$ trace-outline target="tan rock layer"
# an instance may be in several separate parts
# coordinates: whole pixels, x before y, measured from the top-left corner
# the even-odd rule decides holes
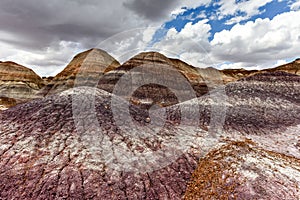
[[[13,62],[0,62],[0,97],[2,97],[1,105],[7,108],[16,104],[10,101],[18,102],[16,103],[27,101],[36,98],[36,94],[44,85],[44,81],[34,72],[30,69],[20,65]],[[5,99],[10,100],[5,102]]]
[[[134,104],[149,107],[153,105],[158,105],[164,107],[178,103],[178,96],[184,96],[189,97],[183,93],[187,90],[182,88],[183,81],[187,83],[192,87],[190,92],[194,92],[196,97],[208,93],[208,88],[200,74],[199,74],[195,68],[180,61],[170,59],[159,53],[155,52],[145,52],[133,57],[118,68],[107,73],[100,79],[98,87],[109,92],[113,92],[115,86],[123,75],[130,74],[137,77],[140,74],[133,74],[132,71],[138,67],[142,69],[146,66],[147,70],[142,70],[143,76],[147,79],[153,78],[154,81],[152,84],[147,84],[138,88],[131,97],[130,95],[125,93],[123,97],[129,100]],[[130,81],[123,87],[136,87],[140,83],[130,82]],[[158,79],[162,79],[165,81],[165,85],[154,83]],[[175,95],[171,90],[178,92]],[[176,74],[180,74],[180,76],[173,76]],[[181,75],[183,78],[178,79]],[[147,105],[143,104],[148,101]],[[188,98],[183,100],[189,100]]]
[[[66,67],[63,71],[56,75],[47,85],[47,86],[40,91],[40,95],[42,96],[54,94],[74,87],[75,80],[77,80],[76,86],[93,86],[98,80],[101,75],[120,66],[119,62],[117,61],[106,52],[102,50],[98,49],[91,49],[81,53],[75,56],[72,60]]]

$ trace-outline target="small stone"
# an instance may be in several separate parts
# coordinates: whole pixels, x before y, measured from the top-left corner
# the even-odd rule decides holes
[[[146,120],[147,123],[150,123],[151,121],[150,117],[147,117]]]

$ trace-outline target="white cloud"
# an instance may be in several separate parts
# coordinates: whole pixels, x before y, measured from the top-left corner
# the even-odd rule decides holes
[[[217,65],[216,65],[218,69],[238,69],[255,70],[259,70],[269,68],[273,68],[281,65],[284,64],[288,63],[287,60],[277,60],[279,61],[274,60],[270,60],[262,63],[256,63],[238,62],[233,63],[227,62],[221,63]]]
[[[224,62],[225,63],[221,63],[217,65],[217,68],[220,69],[241,69],[245,67],[245,64],[241,62],[234,63]]]
[[[202,6],[206,6],[210,4],[211,2],[211,0],[197,0],[199,1],[191,0],[184,0],[182,1],[178,1],[178,3],[174,10],[171,13],[171,15],[174,19],[177,15],[181,14],[190,9],[196,8]],[[202,18],[206,17],[205,12],[201,13],[200,14],[197,18]]]
[[[273,1],[271,0],[245,0],[238,3],[236,3],[236,0],[220,0],[220,1],[216,3],[218,4],[222,7],[219,8],[219,17],[222,18],[229,15],[235,16],[237,16],[232,19],[231,19],[226,23],[230,24],[236,22],[237,23],[243,20],[251,18],[251,17],[261,13],[262,12],[258,9],[260,8]],[[242,16],[238,15],[238,13],[244,13],[244,15]]]
[[[29,67],[34,70],[38,74],[44,76],[54,76],[58,73],[65,67],[66,61],[69,62],[76,53],[80,52],[82,48],[80,44],[71,42],[61,41],[58,46],[45,48],[43,51],[32,52],[23,50],[16,49],[10,45],[2,45],[2,48],[6,50],[6,54],[2,55],[6,61],[11,61],[16,62],[27,67]],[[0,49],[1,53],[3,51]]]
[[[225,22],[226,25],[230,25],[238,23],[244,20],[247,20],[248,18],[248,16],[236,16],[238,17],[234,17],[230,19]]]
[[[210,0],[196,0],[198,1],[192,0],[181,0],[180,2],[179,0],[178,7],[194,8],[196,8],[200,6],[207,5],[212,1]]]
[[[288,61],[284,59],[276,61],[276,63],[272,66],[275,67],[289,63],[288,62]]]
[[[287,58],[294,58],[300,56],[300,25],[296,19],[300,19],[300,11],[292,11],[286,13],[280,14],[272,19],[258,19],[254,21],[250,21],[243,25],[239,24],[234,25],[230,30],[224,30],[215,34],[213,39],[210,43],[208,40],[211,28],[207,20],[202,20],[195,24],[187,23],[183,29],[179,32],[174,28],[168,30],[167,34],[161,41],[154,45],[159,51],[171,57],[175,55],[179,58],[189,63],[199,67],[208,66],[212,63],[220,68],[234,68],[261,69],[271,67],[285,63]],[[202,47],[205,51],[201,50]]]
[[[272,67],[274,61],[300,56],[300,24],[296,19],[300,19],[300,11],[293,11],[291,12],[278,15],[271,20],[269,19],[258,19],[253,22],[248,22],[243,25],[237,24],[230,30],[224,30],[215,34],[213,41],[211,43],[212,52],[211,53],[216,60],[223,61],[228,61],[234,63],[238,63],[243,62],[243,65],[247,67],[255,65],[259,68]]]
[[[192,22],[186,24],[184,28],[179,32],[175,28],[171,28],[167,33],[165,37],[159,42],[153,46],[160,52],[170,57],[177,57],[187,62],[196,66],[201,67],[209,63],[208,57],[207,56],[206,51],[209,51],[210,45],[208,39],[210,35],[209,31],[211,30],[211,26],[207,22],[209,20],[202,20],[194,24],[190,23]]]
[[[187,9],[181,8],[180,7],[175,9],[171,12],[171,16],[175,18],[176,18],[176,16],[185,12],[186,10]]]
[[[290,5],[291,10],[299,10],[300,8],[300,0],[297,0]]]
[[[106,39],[106,40],[94,45],[98,48],[100,48],[106,51],[121,63],[125,62],[126,61],[138,53],[147,50],[148,47],[152,40],[154,33],[160,28],[158,27],[143,27],[145,28],[130,29],[132,30],[122,32],[113,36]]]
[[[247,15],[252,16],[260,13],[259,8],[260,8],[273,1],[271,0],[258,0],[252,1],[254,0],[248,0],[242,1],[238,3],[237,4],[235,0],[222,0],[217,4],[220,4],[221,5],[220,10],[223,16],[224,15],[233,15],[237,13],[238,12],[245,12]]]

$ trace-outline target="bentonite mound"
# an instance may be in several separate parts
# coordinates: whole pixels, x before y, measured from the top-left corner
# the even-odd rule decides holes
[[[299,176],[300,142],[298,125],[300,124],[299,87],[299,78],[284,73],[279,76],[276,72],[261,80],[259,76],[227,85],[224,89],[227,95],[225,99],[213,99],[223,88],[211,91],[211,98],[207,95],[167,109],[167,120],[156,135],[151,132],[157,127],[148,126],[156,116],[158,120],[154,124],[164,119],[164,115],[160,115],[159,109],[151,114],[130,104],[130,113],[136,124],[143,128],[126,133],[115,120],[112,110],[112,104],[114,97],[117,108],[127,102],[99,89],[79,88],[20,105],[0,113],[0,147],[0,197],[4,199],[10,198],[21,199],[178,199],[185,197],[191,199],[202,198],[201,194],[211,195],[212,198],[223,197],[242,199],[260,198],[265,199],[277,199],[284,194],[291,199],[299,198]],[[209,121],[212,109],[226,106],[227,110],[223,131],[216,132],[214,137],[208,135],[212,125]],[[183,127],[180,123],[184,109],[191,113],[187,118],[187,123]],[[238,140],[252,140],[257,144],[238,145]],[[118,113],[126,126],[126,113],[121,108]],[[163,158],[152,162],[161,149],[165,153]],[[196,114],[198,105],[200,112],[198,118],[193,118]],[[222,119],[223,112],[218,112],[217,119]],[[178,139],[175,144],[169,141],[174,137]],[[266,188],[263,184],[267,184],[269,180],[272,187]],[[135,155],[144,155],[134,161]],[[93,120],[93,113],[97,117],[97,123]],[[206,166],[206,161],[212,164]],[[203,153],[209,152],[206,157]]]
[[[187,183],[197,163],[198,157],[188,153],[180,155],[170,165],[159,168],[154,171],[125,172],[112,168],[104,157],[109,154],[121,153],[110,147],[98,146],[98,148],[92,145],[94,137],[100,140],[102,136],[108,137],[113,144],[121,146],[136,154],[140,152],[152,152],[163,147],[167,139],[176,133],[173,129],[172,123],[154,138],[134,138],[134,136],[123,134],[113,121],[110,106],[111,94],[96,89],[95,104],[95,110],[102,132],[92,132],[95,127],[88,119],[85,124],[78,124],[76,130],[72,110],[72,97],[81,99],[86,98],[92,100],[93,90],[85,88],[73,90],[69,90],[59,95],[54,95],[43,99],[20,105],[3,112],[0,116],[1,122],[0,128],[1,134],[0,191],[0,197],[5,199],[9,198],[28,199],[60,199],[64,198],[71,199],[178,199],[182,197],[185,191]],[[147,124],[148,114],[132,106],[131,112],[139,125]],[[76,113],[85,119],[89,117],[89,110]],[[88,131],[91,137],[78,132],[82,127]],[[78,105],[79,110],[87,105]],[[145,127],[145,131],[150,130]],[[120,104],[124,101],[120,100]]]
[[[157,105],[163,107],[175,104],[179,102],[177,98],[178,94],[186,98],[182,100],[189,100],[188,95],[185,95],[186,89],[183,84],[187,83],[191,86],[190,90],[194,92],[196,97],[207,93],[208,89],[204,79],[194,66],[193,67],[179,60],[170,59],[159,53],[155,52],[145,52],[137,55],[132,58],[119,67],[105,74],[99,81],[99,88],[100,88],[109,92],[113,92],[121,77],[128,74],[136,81],[130,81],[123,87],[138,87],[134,94],[131,97],[130,94],[115,94],[128,99],[134,104],[149,107],[153,105]],[[153,83],[138,85],[146,80],[152,80]],[[144,75],[140,78],[138,77],[141,73]],[[158,84],[159,80],[164,80]]]
[[[256,74],[259,74],[267,72],[284,72],[296,75],[300,75],[300,63],[299,59],[296,59],[295,61],[273,68],[261,70],[255,70],[235,69],[226,69],[220,70],[220,72],[224,81],[224,83],[228,83],[236,81],[240,79],[241,79],[252,76]]]
[[[283,72],[272,72],[270,73],[264,73],[255,75],[234,83],[228,84],[226,88],[226,93],[229,98],[229,103],[231,104],[228,108],[227,122],[225,126],[232,126],[229,124],[233,123],[238,126],[234,127],[240,132],[244,132],[248,134],[264,134],[264,128],[268,133],[268,129],[278,133],[282,131],[282,127],[297,125],[300,119],[300,96],[300,76],[290,74]],[[260,131],[255,132],[256,129]]]
[[[264,71],[272,72],[277,71],[281,71],[297,75],[300,75],[300,60],[298,59],[296,59],[296,60],[290,63],[282,65],[278,67],[271,69],[267,69]]]
[[[228,83],[233,82],[246,77],[251,76],[260,72],[257,70],[253,70],[237,69],[223,69],[225,70],[220,70],[221,74],[222,72],[222,77],[224,81],[224,83]]]
[[[0,62],[0,97],[1,99],[0,106],[3,106],[3,108],[7,108],[12,106],[17,103],[30,100],[36,98],[36,94],[39,90],[39,89],[43,87],[43,81],[35,72],[28,68],[20,65],[16,63],[7,61],[9,62]]]
[[[227,84],[225,87],[210,91],[211,96],[207,95],[202,98],[200,98],[182,103],[188,107],[194,107],[198,105],[201,113],[200,124],[205,126],[207,128],[211,119],[211,108],[218,110],[226,110],[226,114],[224,125],[224,129],[230,132],[234,131],[245,134],[245,135],[254,134],[262,135],[270,133],[279,133],[285,129],[285,127],[297,125],[300,119],[300,76],[295,75],[283,72],[272,72],[268,73],[258,74],[241,80],[237,82]],[[215,94],[218,98],[212,98]],[[191,113],[195,111],[195,109],[191,109]],[[176,120],[176,113],[173,114]],[[221,115],[221,111],[220,113],[215,113]]]
[[[154,105],[161,107],[173,105],[179,102],[176,96],[187,88],[181,88],[183,82],[187,81],[195,92],[197,97],[207,93],[210,85],[206,85],[211,81],[216,82],[221,80],[225,84],[256,74],[265,72],[282,71],[297,74],[299,71],[299,62],[297,61],[276,68],[259,71],[257,70],[231,69],[219,70],[219,77],[207,76],[207,72],[211,68],[203,69],[197,68],[177,59],[168,58],[161,54],[156,52],[148,52],[140,53],[121,65],[105,51],[98,49],[93,49],[77,54],[63,71],[53,78],[44,78],[46,85],[39,93],[40,96],[43,96],[57,93],[73,87],[75,82],[76,86],[94,86],[98,84],[99,88],[112,93],[116,85],[122,76],[127,74],[135,76],[138,72],[132,69],[143,66],[153,66],[146,74],[151,77],[155,77],[159,74],[165,76],[162,76],[166,83],[173,85],[177,95],[163,84],[145,84],[136,90],[134,94],[115,94],[125,98],[133,104],[148,108]],[[129,84],[132,86],[138,86],[141,81],[138,79],[133,83],[124,84],[127,89]],[[183,78],[174,77],[174,73],[183,75]],[[186,100],[191,99],[186,96]],[[217,80],[211,80],[215,78]]]
[[[64,91],[74,87],[74,84],[84,86],[93,86],[98,80],[100,76],[107,72],[116,68],[121,64],[117,61],[111,56],[103,50],[94,48],[81,53],[75,56],[72,60],[66,67],[63,71],[58,74],[53,78],[49,79],[46,86],[39,92],[41,96],[49,95]],[[74,82],[77,80],[77,83]]]

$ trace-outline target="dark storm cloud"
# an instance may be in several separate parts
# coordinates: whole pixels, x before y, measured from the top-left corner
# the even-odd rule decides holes
[[[160,0],[109,0],[50,0],[0,0],[0,60],[13,60],[29,67],[34,66],[38,67],[43,66],[53,66],[53,63],[62,63],[66,64],[76,53],[93,47],[97,47],[100,42],[118,33],[128,30],[152,26],[160,26],[170,15],[169,11],[178,6],[180,1],[168,0],[158,1]]]
[[[91,43],[95,43],[95,40],[101,40],[125,29],[143,25],[141,22],[133,19],[135,14],[125,9],[122,1],[117,1],[91,0],[93,1],[69,0],[60,1],[56,0],[49,1],[41,0],[2,0],[0,3],[0,30],[6,33],[10,33],[15,36],[16,43],[23,44],[21,41],[26,40],[26,44],[32,43],[32,47],[40,48],[42,46],[46,46],[62,40],[80,42],[83,40],[88,43],[82,45],[87,46]],[[10,40],[11,38],[1,38],[4,40]],[[28,44],[24,47],[28,48]]]
[[[166,14],[170,13],[170,12],[178,2],[173,0],[131,0],[124,3],[125,7],[126,7],[137,13],[137,14],[150,20],[156,20],[167,17],[166,16]]]
[[[170,10],[179,2],[172,0],[150,0],[114,0],[110,1],[102,0],[91,0],[87,1],[79,0],[53,0],[49,1],[43,0],[0,0],[0,30],[15,35],[16,43],[23,44],[21,40],[26,40],[26,44],[31,43],[33,48],[36,47],[46,46],[62,40],[78,42],[83,42],[82,40],[88,43],[83,43],[83,46],[89,46],[97,41],[99,41],[119,32],[133,28],[137,28],[149,25],[154,23],[158,20],[162,20],[168,16]],[[144,19],[137,16],[144,16]],[[11,38],[1,38],[7,40]],[[24,47],[29,48],[27,45]]]

